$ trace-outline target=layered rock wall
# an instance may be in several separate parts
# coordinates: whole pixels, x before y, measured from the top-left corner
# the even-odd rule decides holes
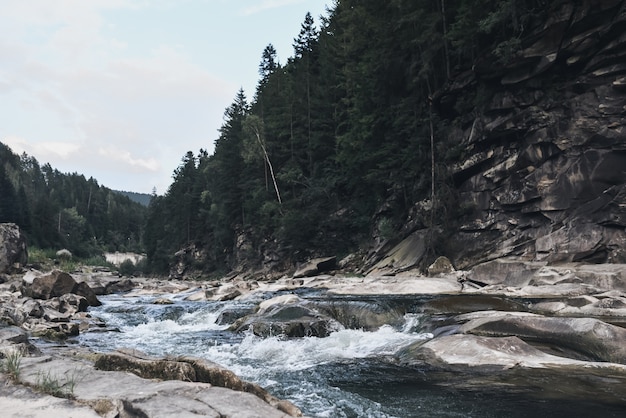
[[[481,57],[470,72],[458,76],[437,102],[439,113],[450,120],[449,140],[462,146],[464,156],[451,170],[466,216],[450,243],[449,253],[457,267],[466,268],[482,262],[507,256],[516,256],[527,260],[550,261],[626,262],[626,67],[626,3],[620,0],[587,1],[566,1],[552,2],[548,20],[539,24],[533,32],[521,40],[522,47],[510,61],[504,64],[491,54]],[[473,112],[458,113],[460,102],[472,96],[476,105]]]

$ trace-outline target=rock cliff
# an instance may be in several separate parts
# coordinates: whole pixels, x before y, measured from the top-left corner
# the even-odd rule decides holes
[[[436,98],[437,111],[449,128],[446,132],[448,142],[460,144],[462,156],[451,169],[454,184],[460,198],[461,222],[448,243],[447,254],[460,269],[494,259],[513,256],[528,260],[555,262],[583,261],[588,262],[626,262],[626,256],[626,42],[626,2],[619,0],[551,1],[547,20],[535,23],[535,29],[521,40],[521,47],[507,63],[490,54],[479,57],[471,71],[459,75]]]

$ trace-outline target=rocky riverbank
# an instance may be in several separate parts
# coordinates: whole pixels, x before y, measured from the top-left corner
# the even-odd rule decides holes
[[[168,304],[172,295],[183,294],[188,301],[255,300],[256,309],[225,313],[222,319],[234,333],[249,330],[260,336],[283,334],[289,338],[325,337],[342,328],[375,330],[384,325],[396,325],[409,310],[421,312],[430,318],[422,324],[422,331],[432,333],[432,338],[404,347],[387,361],[420,374],[427,370],[430,383],[464,388],[489,386],[547,397],[573,397],[626,405],[626,312],[626,265],[612,264],[597,265],[529,263],[505,258],[469,271],[448,271],[428,277],[412,273],[386,274],[380,271],[363,277],[346,276],[336,273],[265,280],[233,277],[219,281],[178,281],[147,279],[123,279],[107,273],[29,273],[11,276],[0,286],[1,318],[0,348],[7,362],[13,352],[21,353],[20,376],[11,380],[6,366],[4,380],[27,386],[8,385],[0,394],[1,401],[18,398],[37,399],[32,408],[35,415],[44,408],[68,408],[77,416],[118,416],[175,416],[192,411],[208,416],[297,416],[301,412],[291,403],[278,400],[257,385],[245,382],[221,366],[195,358],[151,358],[133,351],[96,354],[66,343],[79,332],[108,332],[108,325],[92,318],[86,309],[99,303],[98,295],[123,292],[129,296],[151,296],[155,303]],[[64,401],[40,393],[53,383],[57,385],[57,394],[74,400]],[[303,292],[314,293],[317,297],[301,297]]]
[[[196,358],[153,358],[131,350],[109,353],[94,353],[68,343],[69,339],[83,332],[106,331],[106,324],[93,319],[87,311],[88,306],[99,306],[99,295],[145,288],[154,293],[175,291],[186,287],[182,284],[154,282],[144,279],[122,279],[106,273],[71,275],[57,270],[46,274],[31,270],[23,275],[5,276],[5,282],[0,285],[0,350],[3,360],[2,388],[0,392],[0,404],[6,407],[4,416],[138,417],[201,416],[275,417],[302,416],[300,410],[289,402],[277,399],[259,386],[242,380],[230,371],[214,363]]]

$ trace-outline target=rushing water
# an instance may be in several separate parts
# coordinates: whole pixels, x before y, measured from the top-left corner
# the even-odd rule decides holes
[[[170,295],[173,305],[155,305],[153,297],[127,297],[116,295],[101,298],[103,305],[91,310],[92,315],[103,320],[111,331],[82,333],[78,342],[95,350],[105,352],[120,348],[135,348],[152,355],[188,355],[205,358],[227,367],[246,380],[256,382],[276,396],[293,402],[309,417],[463,417],[542,416],[591,416],[598,412],[597,406],[580,402],[543,401],[489,391],[473,392],[442,388],[428,383],[427,371],[403,369],[386,360],[403,347],[413,342],[432,338],[432,334],[421,331],[422,316],[418,313],[405,314],[402,323],[393,327],[386,324],[375,331],[341,329],[324,338],[311,337],[290,339],[279,336],[260,338],[250,333],[238,334],[229,331],[226,312],[250,310],[258,301],[237,302],[185,302],[185,294]],[[602,412],[603,416],[620,416],[619,408],[605,407]]]

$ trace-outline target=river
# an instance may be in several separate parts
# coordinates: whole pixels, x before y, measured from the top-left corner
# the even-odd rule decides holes
[[[433,338],[424,328],[426,313],[408,312],[400,323],[383,326],[374,331],[354,329],[339,329],[326,338],[309,337],[289,339],[279,335],[263,338],[247,333],[233,333],[227,329],[238,315],[252,310],[260,300],[217,302],[192,302],[184,300],[188,294],[163,295],[175,303],[168,305],[155,305],[155,296],[135,296],[113,295],[101,297],[103,305],[90,310],[91,314],[105,322],[108,331],[82,333],[77,342],[96,351],[105,352],[121,348],[134,348],[155,356],[189,355],[208,359],[228,368],[244,379],[259,384],[277,397],[290,400],[310,417],[454,417],[599,416],[621,416],[620,407],[570,399],[542,399],[517,393],[495,391],[489,388],[462,390],[435,384],[429,380],[429,371],[400,368],[394,364],[393,355],[403,347],[414,342]]]

